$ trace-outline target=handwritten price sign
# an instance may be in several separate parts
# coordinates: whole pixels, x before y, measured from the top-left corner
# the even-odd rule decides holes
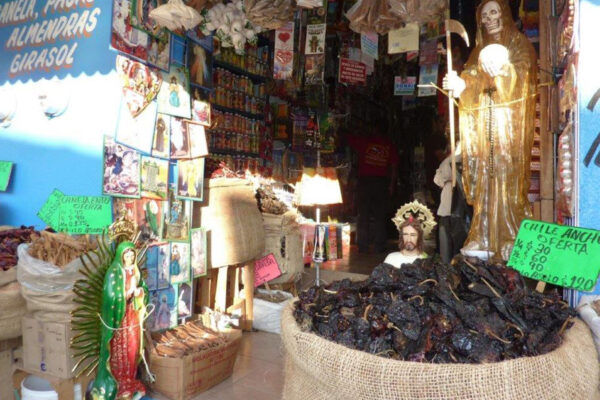
[[[583,228],[559,225],[526,219],[521,224],[508,265],[518,271],[523,275],[534,279],[586,292],[594,289],[600,270],[600,231]]]
[[[255,265],[255,275],[254,286],[257,287],[267,282],[280,276],[281,272],[278,265],[276,260],[273,254],[269,254],[261,259],[256,260]]]

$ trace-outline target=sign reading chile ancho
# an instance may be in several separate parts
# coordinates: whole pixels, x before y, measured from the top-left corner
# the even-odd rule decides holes
[[[566,226],[526,219],[521,224],[508,265],[518,271],[525,276],[557,285],[583,291],[591,291],[595,286],[600,270],[600,231],[585,228]]]
[[[366,65],[362,63],[357,61],[344,58],[340,58],[339,69],[339,82],[348,84],[357,85],[366,85]]]

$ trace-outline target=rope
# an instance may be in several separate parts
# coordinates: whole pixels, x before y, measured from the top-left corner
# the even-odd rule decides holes
[[[460,105],[455,98],[451,99],[458,108],[462,110],[471,112],[472,111],[477,111],[484,110],[490,108],[494,108],[505,107],[517,103],[524,101],[530,98],[535,98],[539,93],[535,93],[528,96],[523,97],[503,103],[495,103],[491,105],[481,106],[483,107],[468,108]],[[450,98],[448,92],[444,90],[431,81],[429,84],[421,85],[417,85],[420,87],[433,87],[447,97]]]
[[[97,313],[98,316],[103,325],[108,329],[113,331],[117,331],[124,330],[132,328],[141,327],[141,326],[149,316],[153,313],[155,309],[155,305],[153,304],[150,304],[146,305],[146,315],[142,321],[138,324],[132,326],[117,328],[115,328],[108,326],[101,316],[100,313]],[[151,309],[148,313],[148,307],[151,307]]]

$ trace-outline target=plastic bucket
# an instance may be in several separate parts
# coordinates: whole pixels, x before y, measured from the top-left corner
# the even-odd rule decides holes
[[[22,381],[21,386],[21,395],[22,400],[58,400],[58,395],[47,380],[33,375],[29,375]]]

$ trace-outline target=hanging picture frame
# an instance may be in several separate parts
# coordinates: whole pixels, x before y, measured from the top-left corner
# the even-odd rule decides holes
[[[161,222],[163,218],[163,202],[158,200],[141,198],[142,199],[120,198],[113,199],[113,217],[115,220],[123,216],[129,221],[135,223],[140,233],[138,241],[147,245],[152,245],[160,242],[160,232]]]
[[[206,247],[207,243],[206,236],[206,229],[201,227],[199,228],[195,228],[191,230],[190,238],[191,250],[191,261],[192,277],[195,278],[201,277],[207,275],[207,256]]]
[[[134,117],[130,113],[124,99],[122,99],[117,126],[115,140],[119,143],[126,145],[139,151],[145,154],[151,154],[152,148],[157,112],[157,107],[156,102],[151,102],[141,113]]]
[[[155,318],[154,323],[150,330],[154,332],[168,329],[177,326],[177,305],[178,299],[177,286],[171,285],[167,288],[156,291],[157,295],[156,296],[150,295],[152,303],[156,302],[155,311]]]
[[[167,1],[153,0],[130,0],[131,8],[130,7],[129,19],[131,26],[145,32],[149,35],[153,36],[157,36],[161,33],[162,29],[149,15],[151,11]]]
[[[161,238],[168,241],[189,242],[189,233],[191,217],[191,202],[182,199],[176,198],[174,189],[170,187],[168,201],[164,202],[162,232]]]
[[[185,160],[179,160],[177,164],[177,188],[176,197],[180,199],[186,199],[196,201],[203,201],[204,174],[205,158],[196,158],[195,159]]]
[[[140,154],[135,150],[124,145],[116,143],[112,137],[106,136],[104,138],[103,163],[103,181],[102,194],[120,197],[140,198]]]
[[[210,127],[211,123],[211,106],[209,100],[209,96],[207,92],[198,87],[192,87],[192,120],[201,124],[205,126]]]
[[[134,118],[141,114],[156,98],[161,87],[162,83],[162,73],[157,70],[126,56],[118,55],[116,58],[116,68],[120,83],[124,101],[132,117]]]
[[[157,114],[154,131],[153,142],[151,153],[153,157],[156,157],[165,159],[169,159],[170,153],[170,126],[171,116],[166,114],[158,113]]]
[[[205,128],[204,125],[189,120],[185,120],[187,134],[189,139],[190,149],[190,158],[195,158],[208,156],[209,153],[207,144]]]
[[[188,64],[190,80],[191,85],[199,86],[210,90],[213,86],[212,77],[212,66],[213,62],[212,53],[200,45],[190,40],[187,51],[188,59]]]
[[[166,200],[168,195],[168,183],[169,161],[157,158],[145,156],[142,156],[141,163],[141,196],[145,198],[160,200]]]
[[[169,264],[170,258],[170,247],[169,243],[163,243],[152,247],[157,249],[157,289],[163,289],[168,288],[170,280]]]
[[[148,64],[149,64],[163,71],[168,72],[171,60],[171,34],[164,29],[158,37],[149,37],[148,56]]]
[[[170,245],[170,262],[169,266],[170,270],[170,280],[171,284],[176,284],[186,282],[191,280],[190,255],[190,244],[182,242],[172,242]]]
[[[185,159],[190,158],[190,143],[188,131],[188,126],[185,120],[181,118],[173,117],[172,116],[170,124],[170,159]]]
[[[158,108],[158,112],[188,119],[191,118],[191,104],[189,92],[189,78],[187,68],[171,63],[169,72],[163,74],[163,79],[160,90],[157,96]]]
[[[192,281],[182,282],[184,283],[179,284],[178,291],[178,318],[183,319],[191,317],[193,312],[193,285]]]
[[[130,18],[131,0],[113,0],[111,31],[111,47],[119,52],[127,54],[139,60],[146,61],[148,56],[147,51],[149,41],[149,37],[147,33],[132,26],[130,22]]]

